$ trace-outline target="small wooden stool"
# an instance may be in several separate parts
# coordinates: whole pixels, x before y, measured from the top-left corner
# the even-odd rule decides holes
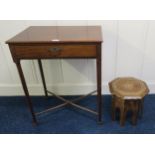
[[[115,115],[116,109],[119,109],[120,111],[120,125],[123,126],[124,126],[127,112],[130,111],[132,112],[132,124],[136,126],[138,114],[140,113],[142,117],[143,105],[143,101],[144,97],[148,94],[149,90],[148,87],[145,82],[135,78],[131,77],[121,77],[123,78],[118,78],[114,80],[109,83],[110,92],[112,93],[112,120],[115,120]]]

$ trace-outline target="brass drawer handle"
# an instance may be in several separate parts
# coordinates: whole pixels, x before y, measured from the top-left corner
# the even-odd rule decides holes
[[[60,52],[62,49],[59,47],[53,47],[48,50],[51,52],[55,52],[53,53],[57,52]]]

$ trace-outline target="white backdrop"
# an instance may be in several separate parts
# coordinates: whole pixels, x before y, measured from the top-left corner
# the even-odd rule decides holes
[[[8,47],[5,43],[5,41],[29,26],[42,25],[101,25],[103,33],[104,41],[102,51],[102,84],[103,94],[108,94],[108,82],[113,79],[119,76],[133,76],[141,79],[147,82],[150,89],[150,93],[155,93],[155,73],[153,68],[155,68],[155,21],[96,21],[84,21],[86,20],[79,21],[75,21],[70,21],[0,21],[0,95],[23,95],[23,91],[20,82],[16,67],[11,57]],[[95,60],[43,60],[44,70],[48,88],[59,94],[66,95],[83,94],[95,89],[96,85],[96,71]],[[30,93],[33,95],[43,95],[43,90],[39,72],[37,62],[35,61],[22,61],[22,65]]]

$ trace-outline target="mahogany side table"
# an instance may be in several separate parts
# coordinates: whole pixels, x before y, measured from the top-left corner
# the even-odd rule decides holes
[[[96,115],[100,124],[102,121],[102,107],[101,84],[102,86],[101,79],[101,53],[102,35],[100,26],[31,26],[6,42],[9,46],[10,50],[13,60],[17,67],[23,88],[27,101],[30,112],[31,112],[33,123],[37,124],[36,116],[48,111],[52,110],[68,105],[68,104],[86,111]],[[41,59],[71,59],[69,58],[76,59],[96,59],[97,77],[97,90],[90,93],[79,98],[75,99],[71,101],[59,96],[54,93],[47,90],[43,69]],[[21,64],[21,59],[30,60],[37,59],[41,75],[43,85],[46,98],[50,93],[64,102],[65,103],[50,108],[40,112],[34,112],[33,104],[30,97],[25,79],[22,69]],[[73,102],[79,100],[92,94],[97,93],[97,111],[82,106]]]

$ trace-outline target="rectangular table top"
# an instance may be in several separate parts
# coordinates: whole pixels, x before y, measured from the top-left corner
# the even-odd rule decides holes
[[[12,38],[5,42],[9,44],[12,43],[12,44],[15,43],[69,43],[84,42],[82,43],[89,42],[102,42],[102,37],[101,26],[33,26],[29,27]]]

